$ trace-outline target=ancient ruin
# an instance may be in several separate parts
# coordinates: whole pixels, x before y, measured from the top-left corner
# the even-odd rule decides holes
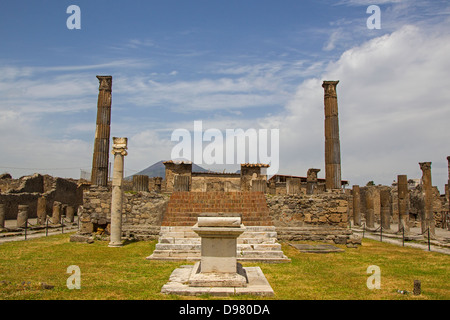
[[[240,213],[247,230],[237,239],[238,261],[272,261],[285,262],[290,260],[282,253],[278,240],[319,240],[351,246],[360,243],[352,233],[351,226],[375,230],[381,227],[384,232],[397,232],[391,229],[391,224],[398,223],[398,232],[408,233],[410,227],[422,221],[424,196],[420,191],[422,184],[399,174],[397,183],[390,186],[355,186],[350,190],[344,188],[350,183],[341,179],[341,165],[338,110],[336,87],[339,81],[324,81],[322,85],[324,90],[325,130],[325,179],[317,177],[320,169],[310,168],[304,177],[298,176],[275,175],[269,178],[266,174],[267,164],[259,163],[241,163],[240,173],[210,172],[194,172],[192,163],[188,161],[164,161],[165,177],[133,176],[132,181],[122,181],[123,196],[122,225],[121,238],[132,237],[139,240],[158,239],[157,247],[147,259],[170,260],[200,260],[200,237],[191,229],[200,215],[207,213]],[[103,185],[93,180],[89,188],[84,191],[83,205],[80,209],[80,233],[88,237],[100,234],[108,239],[113,230],[114,203],[113,196],[114,183]],[[449,211],[436,188],[432,188],[432,213],[426,216],[434,220],[436,225],[443,226]],[[100,83],[99,101],[110,101],[110,77],[99,77]],[[110,104],[99,102],[99,106],[110,108]]]
[[[422,179],[408,179],[406,175],[398,175],[396,182],[388,187],[369,183],[365,186],[353,185],[352,189],[345,189],[350,181],[342,180],[337,96],[336,87],[339,81],[324,81],[322,85],[324,90],[325,130],[325,178],[318,177],[321,169],[309,168],[304,176],[282,175],[267,176],[266,171],[269,165],[262,163],[241,163],[239,172],[233,173],[219,172],[194,172],[191,161],[164,161],[165,177],[151,177],[144,175],[136,175],[126,181],[123,176],[123,162],[127,146],[127,138],[113,138],[114,169],[112,182],[108,180],[109,135],[111,118],[111,76],[97,76],[100,83],[97,107],[97,117],[91,182],[87,183],[36,175],[14,179],[8,174],[0,176],[0,228],[4,228],[5,220],[16,220],[18,225],[23,226],[23,219],[36,218],[38,224],[59,224],[62,220],[72,222],[76,215],[80,230],[72,237],[73,241],[90,241],[94,238],[108,240],[111,246],[121,246],[124,239],[148,240],[157,239],[156,249],[146,258],[160,260],[201,260],[201,237],[191,229],[203,214],[238,214],[246,229],[236,240],[236,261],[289,262],[289,258],[283,254],[279,240],[304,240],[323,241],[354,247],[362,242],[353,233],[354,228],[391,233],[408,234],[412,227],[422,226],[423,232],[430,230],[430,236],[435,238],[435,228],[448,227],[449,206],[447,186],[445,197],[431,184],[431,162],[419,163],[423,174]],[[391,224],[398,224],[398,229],[393,230]],[[450,182],[450,156],[448,158]]]

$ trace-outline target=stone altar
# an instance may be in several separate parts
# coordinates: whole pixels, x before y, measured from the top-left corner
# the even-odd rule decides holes
[[[245,231],[245,227],[242,223],[240,214],[205,213],[199,216],[198,221],[191,229],[201,237],[201,260],[193,266],[184,265],[174,270],[167,283],[163,286],[161,292],[166,294],[195,295],[207,294],[214,295],[223,295],[246,294],[269,296],[274,295],[273,291],[259,267],[243,267],[237,260],[237,238]]]

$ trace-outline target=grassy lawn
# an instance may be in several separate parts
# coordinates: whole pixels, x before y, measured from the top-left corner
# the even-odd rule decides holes
[[[69,242],[69,234],[64,234],[25,241],[0,244],[0,300],[11,299],[81,300],[88,299],[123,299],[127,300],[144,299],[219,299],[214,297],[185,297],[160,294],[161,288],[168,280],[173,270],[183,264],[194,264],[189,262],[148,261],[144,258],[152,254],[156,241],[130,243],[121,248],[109,248],[106,242],[98,241],[92,244],[76,243]],[[345,248],[345,252],[324,254],[301,253],[287,244],[283,244],[283,251],[293,262],[280,264],[244,263],[244,266],[260,266],[275,292],[273,299],[291,300],[330,299],[360,299],[369,300],[392,299],[412,299],[419,300],[450,299],[450,257],[443,254],[423,251],[418,249],[400,247],[365,239],[362,246],[356,249]],[[366,283],[369,276],[366,272],[369,265],[378,265],[381,270],[381,289],[368,290]],[[78,265],[81,271],[81,289],[68,290],[66,283],[69,276],[66,272],[69,265]],[[397,290],[406,290],[412,292],[414,280],[422,280],[422,296],[401,295]],[[264,299],[251,296],[236,296],[222,299]],[[41,289],[40,282],[54,285],[53,289]]]

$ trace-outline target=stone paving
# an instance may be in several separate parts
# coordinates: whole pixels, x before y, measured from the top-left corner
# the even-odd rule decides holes
[[[9,229],[0,233],[0,244],[2,243],[14,241],[25,241],[25,231],[22,229],[17,229],[17,220],[5,220],[5,228]],[[45,226],[36,226],[37,218],[27,220],[30,226],[27,230],[26,240],[38,238],[46,236],[46,231]],[[48,236],[57,234],[73,232],[78,230],[77,217],[75,217],[75,223],[65,223],[64,228],[62,228],[60,224],[58,225],[51,225],[49,222],[48,229]]]
[[[430,240],[430,249],[428,246],[428,242],[426,235],[422,235],[421,227],[411,227],[409,234],[405,235],[405,241],[403,242],[403,236],[401,232],[397,232],[398,228],[398,224],[392,224],[389,230],[383,230],[382,237],[379,229],[380,225],[376,224],[374,228],[366,229],[362,227],[352,226],[352,231],[356,234],[364,234],[364,238],[376,240],[401,246],[417,248],[428,251],[438,252],[446,254],[450,254],[450,230],[439,228],[435,228],[435,238]]]

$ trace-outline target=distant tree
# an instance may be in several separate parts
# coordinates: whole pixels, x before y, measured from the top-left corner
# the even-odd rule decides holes
[[[375,185],[374,181],[370,181],[365,185],[368,186],[374,186]]]

